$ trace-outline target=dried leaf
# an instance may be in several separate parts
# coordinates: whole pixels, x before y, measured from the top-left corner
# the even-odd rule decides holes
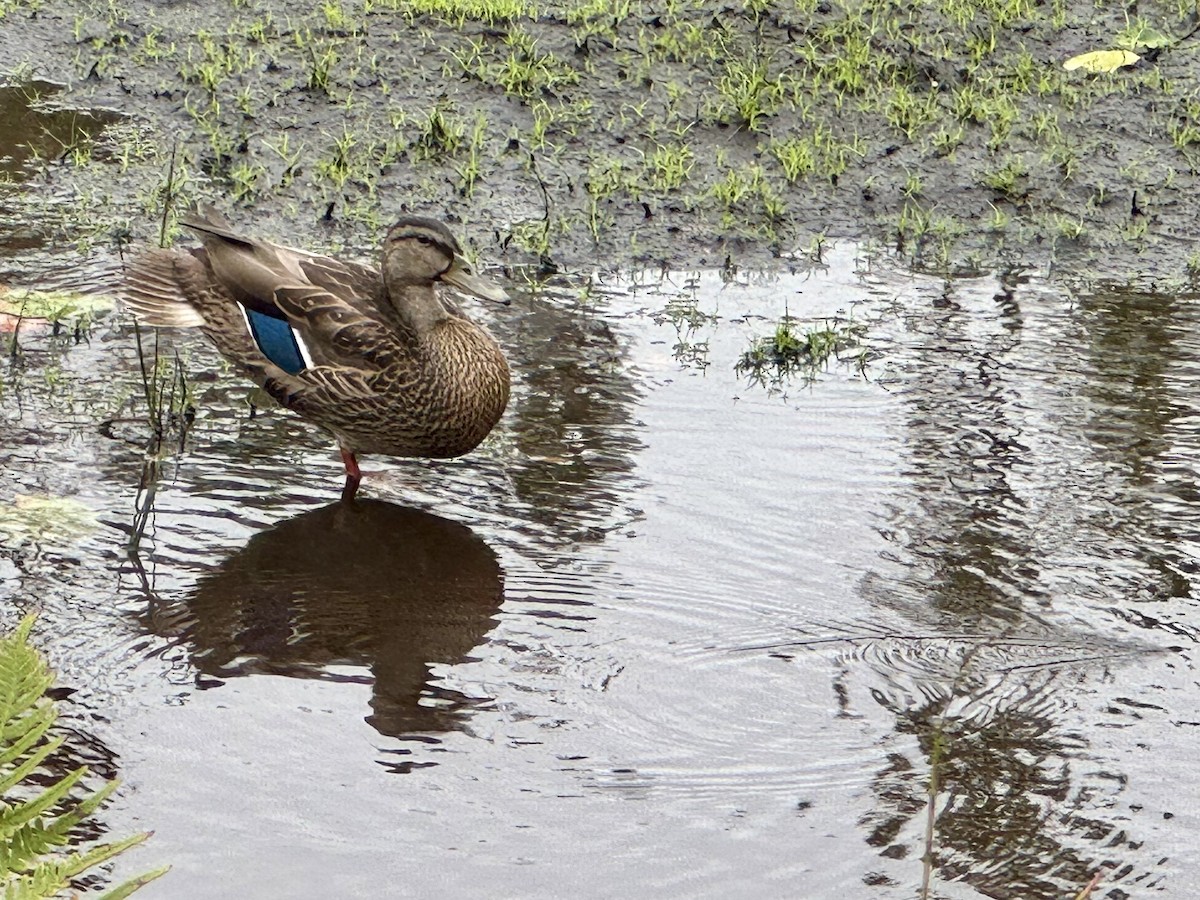
[[[1064,63],[1064,68],[1068,71],[1081,68],[1085,71],[1093,74],[1113,72],[1120,68],[1133,65],[1140,61],[1140,56],[1128,50],[1104,50],[1090,52],[1075,56]]]

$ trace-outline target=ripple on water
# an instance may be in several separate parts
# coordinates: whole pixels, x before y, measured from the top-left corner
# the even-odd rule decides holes
[[[846,546],[871,540],[873,511],[896,477],[888,465],[888,402],[882,391],[842,370],[831,371],[816,391],[766,398],[732,374],[732,363],[764,320],[773,320],[806,281],[782,279],[773,284],[718,289],[703,299],[705,315],[717,316],[721,305],[742,311],[737,325],[723,323],[697,337],[721,366],[703,372],[678,370],[670,318],[652,325],[635,314],[621,320],[638,338],[633,352],[656,385],[637,406],[645,446],[638,455],[641,517],[610,545],[616,556],[619,581],[609,583],[590,631],[595,649],[607,648],[621,668],[604,683],[602,697],[570,692],[564,701],[598,713],[609,751],[601,760],[583,752],[569,764],[594,791],[700,811],[725,806],[774,820],[844,791],[866,790],[873,741],[865,737],[847,748],[844,733],[813,725],[826,719],[831,706],[828,663],[813,659],[800,675],[794,662],[735,652],[740,646],[769,638],[832,605],[854,604],[855,587],[872,552],[846,553]],[[766,870],[794,878],[789,864],[777,863]],[[839,308],[823,296],[819,308],[831,315]]]
[[[22,484],[67,486],[96,511],[104,527],[70,548],[10,561],[0,578],[43,606],[57,661],[79,709],[103,711],[129,759],[133,808],[196,896],[237,896],[267,868],[282,890],[351,896],[401,878],[412,893],[468,896],[485,882],[496,896],[561,896],[566,859],[598,883],[638,896],[833,896],[868,882],[888,896],[915,896],[921,879],[930,785],[936,783],[934,869],[940,888],[967,896],[1058,897],[1084,885],[1101,858],[1114,860],[1113,889],[1154,882],[1162,857],[1196,863],[1189,785],[1158,786],[1161,771],[1186,771],[1194,694],[1187,652],[1157,652],[1195,636],[1192,472],[1199,453],[1190,394],[1198,364],[1187,306],[1145,297],[1097,296],[1070,305],[1057,290],[1010,276],[957,282],[863,271],[835,252],[828,272],[729,282],[713,272],[661,283],[611,282],[584,301],[554,290],[522,298],[496,324],[517,376],[510,413],[478,455],[436,464],[368,460],[367,502],[349,510],[335,504],[341,467],[327,440],[284,416],[247,417],[241,393],[223,380],[201,383],[201,410],[188,447],[160,484],[138,566],[124,559],[142,448],[89,430],[89,415],[128,421],[110,434],[137,435],[137,368],[126,333],[63,353],[82,376],[70,397],[25,378],[21,409],[0,405]],[[796,316],[879,315],[887,353],[863,377],[834,364],[815,385],[768,394],[733,375],[732,360],[786,311]],[[214,364],[203,342],[177,337],[193,372]]]

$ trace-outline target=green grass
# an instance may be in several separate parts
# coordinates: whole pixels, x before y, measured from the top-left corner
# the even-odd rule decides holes
[[[686,181],[695,163],[695,154],[688,145],[680,142],[655,146],[647,158],[646,168],[649,185],[654,191],[669,192],[679,189]]]
[[[859,348],[865,327],[853,322],[827,321],[804,328],[786,314],[770,335],[754,339],[735,365],[737,372],[760,384],[778,386],[797,376],[804,382],[812,382],[835,360],[848,351]],[[857,353],[853,361],[861,368],[865,363],[865,353]]]
[[[1000,166],[985,173],[982,180],[985,185],[1000,194],[1011,198],[1020,195],[1020,186],[1023,180],[1028,173],[1028,169],[1023,160],[1017,157],[1009,157]]]
[[[326,155],[316,161],[316,171],[318,176],[330,182],[334,187],[341,189],[357,174],[364,155],[356,150],[360,142],[358,137],[349,128],[344,128],[342,134],[335,138]]]
[[[759,131],[765,124],[765,119],[776,112],[785,94],[785,88],[780,76],[772,75],[766,62],[759,60],[749,61],[735,57],[728,60],[723,74],[717,84],[718,91],[735,114],[735,120],[750,131]]]
[[[779,164],[786,180],[791,184],[813,175],[827,181],[847,170],[851,163],[862,156],[865,151],[863,141],[856,135],[847,138],[840,138],[829,128],[817,122],[805,134],[770,141],[766,147]]]
[[[475,185],[482,175],[486,150],[486,141],[488,122],[485,114],[481,110],[477,115],[471,129],[466,151],[466,158],[459,168],[459,172],[462,183],[460,192],[462,196],[468,197],[473,193]]]
[[[510,28],[499,42],[484,38],[470,39],[465,47],[453,54],[461,73],[485,83],[497,86],[506,93],[527,102],[544,95],[553,94],[579,82],[580,73],[568,62],[539,48],[537,39],[527,32],[515,26]]]
[[[457,28],[462,28],[469,20],[493,25],[536,16],[537,7],[522,0],[366,0],[365,7],[398,10],[408,16],[411,21],[423,16],[437,17]]]
[[[0,0],[0,19],[6,17],[15,13],[27,15],[42,8],[41,0]]]
[[[416,139],[413,144],[415,158],[420,159],[439,159],[454,156],[463,145],[466,135],[466,125],[462,117],[457,114],[449,104],[439,103],[433,107],[418,126]]]
[[[338,51],[332,43],[318,43],[307,47],[308,58],[307,85],[309,89],[327,94],[331,93],[333,82],[334,72],[340,60]]]

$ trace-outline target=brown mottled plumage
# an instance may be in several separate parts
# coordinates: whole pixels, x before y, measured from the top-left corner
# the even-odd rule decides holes
[[[459,456],[475,448],[497,423],[507,404],[510,382],[506,361],[494,339],[436,288],[438,282],[481,298],[508,301],[501,287],[471,272],[454,238],[442,223],[421,217],[403,217],[386,233],[381,270],[239,236],[216,213],[186,216],[180,223],[198,234],[203,246],[190,251],[156,250],[137,258],[126,275],[125,302],[145,325],[199,327],[225,357],[284,406],[336,435],[348,472],[343,498],[352,498],[359,482],[356,453],[442,458]],[[278,334],[265,342],[250,323]]]

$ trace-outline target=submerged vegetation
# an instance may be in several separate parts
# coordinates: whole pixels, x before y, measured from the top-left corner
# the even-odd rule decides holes
[[[0,817],[0,878],[6,900],[31,900],[54,897],[78,879],[149,837],[146,833],[65,853],[63,847],[79,843],[87,821],[119,785],[113,780],[91,793],[81,788],[89,769],[81,765],[62,775],[53,763],[66,739],[51,736],[57,717],[56,705],[46,696],[53,680],[41,655],[27,643],[34,619],[30,616],[10,635],[0,639],[0,790],[3,795],[3,813]],[[101,895],[104,900],[120,900],[166,872],[164,867],[129,880]]]
[[[88,332],[97,313],[109,310],[113,307],[112,299],[102,295],[71,292],[21,290],[7,291],[0,287],[0,320],[11,322],[12,344],[8,349],[15,352],[21,323],[27,320],[41,320],[49,324],[54,335],[70,333],[78,340],[82,339]]]
[[[653,258],[679,264],[787,256],[819,233],[837,237],[869,230],[904,255],[928,267],[976,266],[1009,253],[1083,253],[1098,259],[1158,252],[1179,273],[1185,268],[1172,234],[1176,198],[1196,190],[1200,121],[1200,73],[1192,63],[1194,0],[1123,5],[1059,0],[946,0],[913,6],[888,0],[748,0],[720,16],[703,0],[576,0],[539,6],[525,0],[328,0],[299,9],[271,0],[241,0],[182,23],[163,8],[136,0],[76,4],[41,0],[36,15],[63,20],[72,42],[61,64],[48,63],[44,47],[24,61],[48,76],[77,84],[72,101],[137,109],[139,120],[98,142],[82,136],[43,165],[66,170],[77,203],[52,206],[44,226],[92,248],[117,227],[158,218],[167,194],[181,207],[207,194],[254,206],[289,220],[325,218],[348,244],[370,245],[370,233],[402,206],[457,213],[474,236],[492,235],[509,254],[572,264],[598,253],[614,261]],[[1112,70],[1065,69],[1063,63],[1082,52],[1112,48],[1139,56],[1138,65]],[[20,29],[35,5],[5,3],[4,29]],[[169,134],[181,134],[175,184],[165,188]],[[118,221],[79,213],[104,208]]]

